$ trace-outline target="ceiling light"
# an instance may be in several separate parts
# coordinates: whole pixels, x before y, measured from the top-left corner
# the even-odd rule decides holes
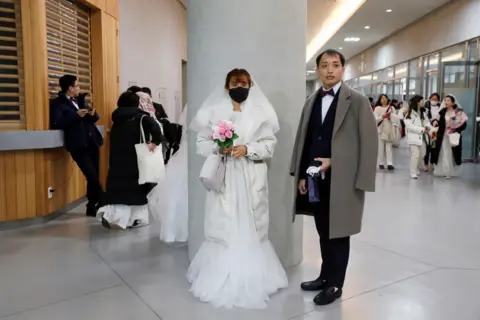
[[[339,50],[342,50],[343,48],[344,47],[339,47]]]
[[[356,42],[360,41],[360,38],[356,37],[347,37],[349,38],[345,38],[344,41],[349,42]]]
[[[370,29],[370,26],[366,25],[368,26],[365,26],[365,29]]]
[[[390,13],[390,12],[394,11],[391,9],[387,9],[386,12]]]
[[[322,24],[321,29],[316,30],[316,34],[307,47],[306,62],[309,62],[312,58],[318,54],[318,52],[340,29],[367,0],[343,0],[341,1],[337,1],[328,16]]]

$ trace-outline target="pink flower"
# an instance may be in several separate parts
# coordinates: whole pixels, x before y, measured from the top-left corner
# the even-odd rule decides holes
[[[233,132],[229,130],[225,132],[225,137],[229,139],[231,139],[233,136]]]
[[[213,133],[212,137],[214,141],[215,140],[219,140],[220,138],[220,134],[218,133]]]
[[[213,126],[213,133],[218,133],[220,129],[220,127],[218,126]]]
[[[233,130],[233,123],[230,121],[228,121],[226,127],[227,130]]]
[[[220,134],[219,139],[221,142],[225,142],[226,138],[225,135],[221,135]]]
[[[225,135],[225,134],[227,130],[225,127],[221,127],[219,128],[219,132],[221,135]]]
[[[220,121],[219,121],[218,125],[220,128],[224,128],[224,130],[227,126],[227,121],[223,120],[222,120]]]

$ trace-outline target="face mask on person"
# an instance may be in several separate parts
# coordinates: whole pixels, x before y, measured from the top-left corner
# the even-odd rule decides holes
[[[232,100],[238,103],[242,103],[243,102],[248,98],[249,92],[249,88],[239,87],[235,88],[233,88],[229,90],[229,94]]]
[[[433,106],[437,106],[438,105],[438,101],[432,101],[429,103]]]

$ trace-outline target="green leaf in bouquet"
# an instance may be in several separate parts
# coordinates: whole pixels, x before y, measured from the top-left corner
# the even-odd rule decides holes
[[[235,133],[233,133],[232,140],[235,140],[239,138],[239,136]]]

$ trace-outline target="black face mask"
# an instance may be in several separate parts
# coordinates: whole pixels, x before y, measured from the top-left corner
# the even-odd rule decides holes
[[[238,88],[233,88],[229,90],[229,94],[232,100],[238,103],[242,103],[243,102],[248,98],[249,92],[249,88],[237,87]]]

